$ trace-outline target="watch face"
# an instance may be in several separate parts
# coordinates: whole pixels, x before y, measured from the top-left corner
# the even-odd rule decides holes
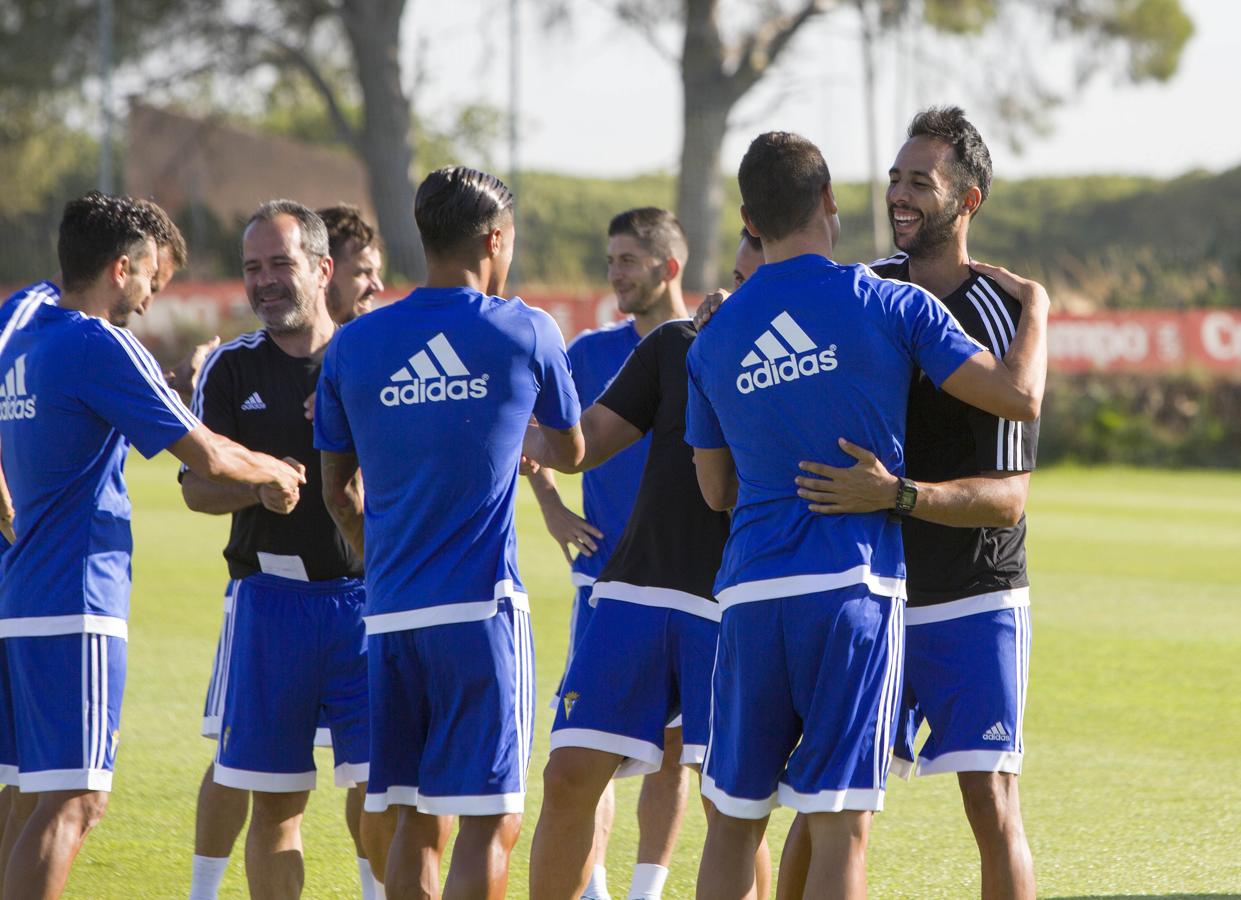
[[[896,508],[900,511],[907,512],[913,509],[917,496],[917,487],[911,482],[903,481],[898,491],[897,502]]]

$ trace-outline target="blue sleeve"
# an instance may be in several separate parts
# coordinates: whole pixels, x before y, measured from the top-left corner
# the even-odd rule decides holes
[[[967,335],[945,305],[930,293],[913,285],[900,284],[893,286],[896,292],[894,308],[901,328],[901,336],[914,363],[925,372],[937,388],[967,360],[983,349],[982,345]]]
[[[691,348],[686,360],[688,379],[685,440],[690,446],[705,449],[719,449],[727,446],[717,415],[700,384],[697,369],[699,365],[695,346]]]
[[[579,399],[579,404],[589,405],[597,398],[585,397],[585,388],[582,382],[586,369],[585,362],[587,354],[581,339],[591,332],[584,332],[570,342],[567,349],[567,354],[570,366],[574,387]]]
[[[533,412],[540,425],[562,430],[570,428],[579,422],[581,411],[580,404],[563,338],[554,320],[541,310],[534,310],[532,319],[535,335],[535,353],[533,363],[538,390]]]
[[[199,420],[185,407],[179,397],[166,383],[159,365],[142,344],[127,330],[100,322],[100,330],[91,332],[87,339],[84,361],[87,375],[81,382],[79,397],[88,408],[123,434],[145,457],[150,458],[170,446],[200,424]]]
[[[314,415],[314,445],[318,450],[339,453],[355,453],[355,446],[346,411],[341,399],[339,377],[339,352],[341,332],[338,332],[329,345],[325,354],[317,387]]]

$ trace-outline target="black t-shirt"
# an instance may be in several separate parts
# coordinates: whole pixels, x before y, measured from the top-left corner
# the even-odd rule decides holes
[[[691,447],[685,442],[685,422],[688,388],[686,357],[696,333],[690,320],[675,320],[659,326],[642,340],[597,402],[616,413],[643,432],[651,432],[651,444],[633,510],[617,547],[598,581],[674,590],[713,602],[712,590],[729,531],[729,514],[712,511],[705,503],[698,485]]]
[[[253,450],[280,458],[293,457],[306,467],[306,484],[301,486],[299,503],[288,516],[271,512],[260,504],[233,513],[229,539],[224,551],[231,578],[242,578],[263,571],[286,575],[293,556],[299,558],[310,581],[362,576],[362,563],[340,534],[323,501],[319,453],[313,446],[313,424],[305,417],[304,402],[316,387],[321,360],[288,356],[262,330],[245,335],[216,349],[204,363],[193,399],[193,410],[208,428]],[[259,553],[285,558],[260,563]]]
[[[918,481],[941,482],[991,471],[1010,472],[1030,471],[1035,468],[1039,422],[1017,423],[991,415],[938,390],[921,372],[916,372],[910,390],[905,448],[907,477]],[[943,526],[909,518],[902,522],[910,606],[925,606],[992,592],[1028,586],[1024,540],[1027,526],[1024,517],[1015,527],[974,529]],[[1003,357],[1013,339],[1021,311],[1020,303],[989,279],[974,272],[956,291],[941,300],[967,333],[999,357]],[[871,266],[882,277],[908,280],[908,259],[902,254]]]

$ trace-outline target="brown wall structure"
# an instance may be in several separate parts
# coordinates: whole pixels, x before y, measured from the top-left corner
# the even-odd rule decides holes
[[[215,120],[197,118],[141,104],[132,105],[128,120],[128,140],[124,176],[126,193],[155,200],[177,218],[193,203],[206,208],[225,228],[246,220],[258,205],[269,199],[288,197],[315,209],[346,201],[360,207],[368,221],[375,221],[364,166],[348,154],[288,139],[262,135]]]

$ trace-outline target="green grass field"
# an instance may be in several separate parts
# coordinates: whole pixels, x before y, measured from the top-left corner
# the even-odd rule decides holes
[[[1241,893],[1241,783],[1234,760],[1241,738],[1241,474],[1059,469],[1035,476],[1029,513],[1035,632],[1021,793],[1042,897],[1215,897]],[[88,900],[185,897],[188,889],[196,788],[215,746],[198,736],[199,718],[219,624],[225,569],[220,553],[228,521],[187,512],[181,502],[170,460],[146,462],[134,455],[127,471],[135,505],[135,571],[122,747],[110,811],[78,860],[67,896]],[[870,882],[874,897],[965,898],[978,895],[975,853],[952,777],[936,776],[909,784],[893,780],[871,841]],[[570,590],[563,557],[545,533],[531,496],[524,491],[519,512],[522,570],[535,610],[540,698],[549,697],[564,659]],[[357,874],[343,820],[344,792],[331,787],[330,758],[325,755],[305,825],[308,898],[357,897]],[[526,897],[526,862],[540,799],[551,712],[540,702],[526,826],[514,856],[510,897]],[[637,783],[622,781],[609,867],[613,894],[623,897],[637,841],[633,815]],[[665,897],[691,897],[705,825],[695,800],[687,817]],[[241,853],[236,852],[221,897],[246,896]],[[772,848],[777,853],[791,816],[782,812],[771,819]]]

